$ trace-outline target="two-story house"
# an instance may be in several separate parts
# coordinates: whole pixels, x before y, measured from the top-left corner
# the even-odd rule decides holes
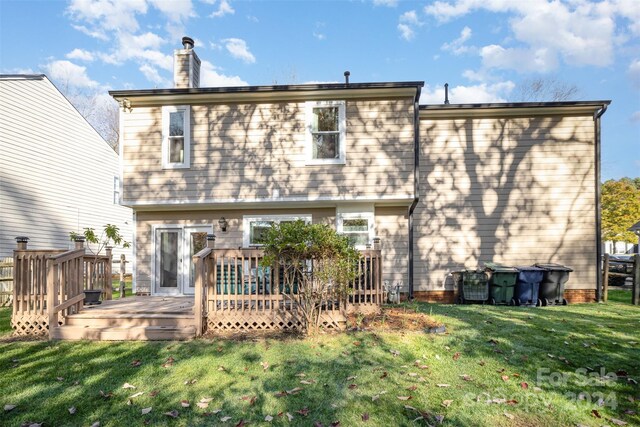
[[[333,225],[362,248],[379,236],[383,255],[383,277],[391,283],[402,282],[403,290],[422,299],[450,301],[452,297],[451,271],[489,261],[529,265],[534,262],[557,262],[574,267],[567,293],[568,298],[593,300],[597,285],[599,128],[600,116],[609,101],[521,104],[419,105],[422,82],[351,83],[199,88],[199,61],[190,38],[183,38],[184,49],[175,50],[174,88],[109,92],[121,104],[120,161],[121,203],[134,209],[134,285],[138,293],[157,295],[187,295],[194,292],[191,256],[204,246],[206,232],[217,235],[216,247],[247,247],[260,245],[263,230],[275,222],[298,219]]]

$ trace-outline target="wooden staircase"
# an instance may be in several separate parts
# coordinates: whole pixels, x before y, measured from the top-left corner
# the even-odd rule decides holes
[[[119,304],[107,300],[104,305],[85,307],[80,313],[68,315],[64,325],[54,329],[52,335],[52,339],[73,340],[188,340],[196,336],[195,321],[192,305],[192,300],[181,304],[162,303],[157,304],[148,296],[144,304],[134,304],[134,297]]]

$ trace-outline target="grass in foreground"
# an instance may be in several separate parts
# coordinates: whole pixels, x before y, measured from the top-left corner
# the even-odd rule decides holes
[[[244,340],[215,339],[178,343],[22,342],[0,343],[0,405],[17,405],[13,410],[0,413],[0,425],[18,426],[27,421],[44,422],[48,425],[91,425],[99,420],[101,426],[143,425],[243,425],[240,420],[256,425],[327,425],[339,421],[341,426],[367,425],[376,426],[433,425],[457,426],[598,426],[615,423],[612,419],[639,426],[638,405],[640,389],[631,379],[639,379],[640,310],[636,307],[612,302],[537,309],[482,306],[458,306],[415,304],[407,307],[430,315],[447,326],[448,334],[437,336],[414,332],[379,333],[365,332],[325,335],[312,339],[292,338]],[[163,414],[176,410],[177,419]],[[137,388],[122,388],[127,382]],[[144,408],[152,408],[148,414],[141,414]],[[207,405],[202,398],[211,398]]]

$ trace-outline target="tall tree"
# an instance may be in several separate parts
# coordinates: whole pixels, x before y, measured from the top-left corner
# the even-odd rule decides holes
[[[526,79],[520,82],[513,91],[512,100],[516,102],[553,102],[574,100],[580,98],[580,90],[576,85],[568,83],[553,77],[548,77],[544,78],[536,78]]]
[[[635,184],[639,179],[623,178],[617,181],[615,180],[608,180],[602,186],[602,195],[601,199],[602,209],[602,236],[603,240],[618,241],[624,241],[632,243],[637,242],[637,236],[632,232],[626,230],[640,220],[640,190]]]

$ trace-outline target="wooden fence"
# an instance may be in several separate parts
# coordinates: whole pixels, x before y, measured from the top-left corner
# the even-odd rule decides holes
[[[625,283],[627,278],[632,278],[632,284],[631,303],[634,305],[640,305],[640,254],[634,254],[631,260],[611,260],[609,254],[605,254],[603,257],[602,270],[603,278],[602,285],[603,289],[602,296],[602,301],[607,302],[608,298],[608,294],[609,282],[611,278],[620,279]],[[613,263],[621,267],[621,272],[613,272],[611,266]]]
[[[0,259],[0,307],[8,306],[12,303],[13,297],[12,298],[13,290],[13,259],[14,258],[10,257]]]
[[[103,289],[103,299],[111,299],[111,255],[98,257],[86,256],[84,246],[77,242],[75,250],[31,250],[26,248],[26,241],[19,243],[18,249],[14,251],[13,264],[13,305],[11,325],[17,335],[52,335],[55,328],[63,324],[67,315],[80,312],[83,306],[84,290],[94,286],[98,289]]]
[[[258,249],[215,249],[207,247],[193,257],[196,275],[194,307],[197,333],[202,333],[206,330],[253,330],[298,329],[302,324],[301,314],[296,305],[297,284],[288,287],[284,281],[283,267],[262,267],[263,251]],[[349,295],[342,301],[337,300],[328,302],[321,323],[326,328],[340,328],[345,323],[347,314],[354,311],[367,312],[378,310],[383,301],[382,270],[381,250],[367,250],[361,252],[356,279],[352,282]],[[309,261],[309,270],[313,269],[311,261]]]

